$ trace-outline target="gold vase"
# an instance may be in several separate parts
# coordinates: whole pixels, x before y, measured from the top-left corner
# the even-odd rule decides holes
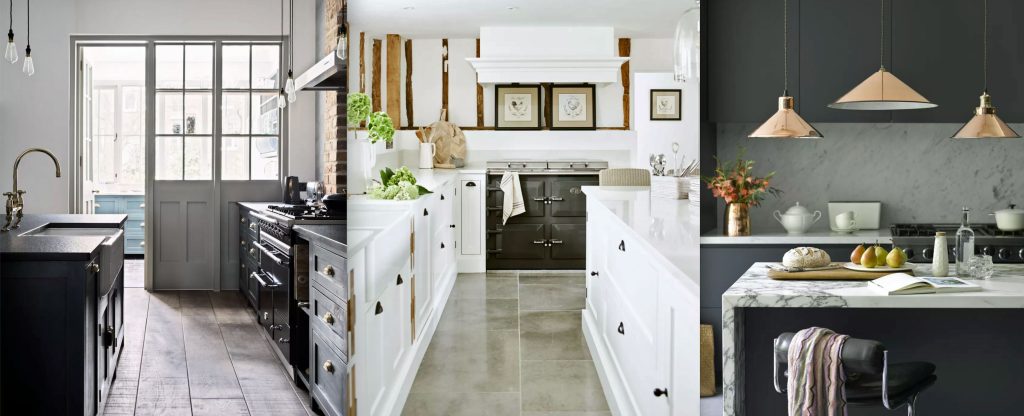
[[[731,203],[727,205],[726,214],[726,234],[731,237],[736,236],[747,236],[751,235],[751,227],[749,213],[749,205],[741,203]]]

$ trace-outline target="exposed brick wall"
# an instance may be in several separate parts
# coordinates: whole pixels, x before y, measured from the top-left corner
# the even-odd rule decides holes
[[[324,94],[325,99],[324,158],[324,182],[327,193],[347,193],[347,149],[346,136],[347,132],[346,105],[347,84],[338,91],[329,91]],[[326,0],[324,4],[326,8],[324,29],[326,41],[324,47],[324,54],[331,53],[337,47],[339,25],[346,24],[346,0]],[[342,70],[346,73],[344,79],[348,79],[347,74],[347,60]]]

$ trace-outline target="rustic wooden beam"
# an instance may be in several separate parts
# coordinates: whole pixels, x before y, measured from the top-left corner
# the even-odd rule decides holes
[[[372,72],[371,95],[372,111],[377,112],[381,110],[381,54],[382,42],[378,39],[373,39],[372,52]]]
[[[477,123],[477,127],[484,127],[484,107],[483,86],[479,82],[479,74],[477,74],[476,95],[476,104],[477,112],[476,117]],[[479,58],[480,56],[480,38],[476,38],[476,57]]]
[[[405,40],[405,60],[406,64],[405,79],[405,91],[406,97],[405,101],[407,120],[407,127],[414,127],[413,98],[412,75],[413,71],[412,40]]]
[[[629,62],[628,60],[621,65],[621,75],[623,90],[623,126],[626,131],[630,128],[630,77]],[[629,57],[631,52],[631,38],[620,38],[618,41],[618,49],[620,57]]]
[[[443,37],[442,42],[443,57],[442,55],[442,110],[443,120],[448,121],[448,97],[449,81],[447,68],[448,58],[448,39]]]
[[[402,43],[400,35],[394,34],[387,34],[387,63],[386,67],[387,75],[386,85],[387,99],[386,112],[391,117],[394,127],[397,128],[401,126],[401,73]]]
[[[359,39],[359,92],[365,94],[366,90],[366,79],[365,56],[365,32],[360,32]]]

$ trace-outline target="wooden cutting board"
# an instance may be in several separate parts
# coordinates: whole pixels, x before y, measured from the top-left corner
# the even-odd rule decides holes
[[[769,269],[768,276],[775,280],[871,280],[894,273],[892,271],[878,272],[864,272],[840,268],[836,269],[813,271],[789,272],[778,271]],[[908,271],[907,274],[913,275],[913,271]]]

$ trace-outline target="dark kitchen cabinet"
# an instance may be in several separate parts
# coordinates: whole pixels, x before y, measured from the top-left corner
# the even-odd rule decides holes
[[[596,175],[520,175],[526,212],[510,218],[505,224],[501,223],[501,208],[504,196],[499,187],[501,175],[489,175],[488,181],[487,214],[487,269],[583,269],[585,265],[586,229],[586,199],[582,191],[582,186],[596,186],[598,182]]]

